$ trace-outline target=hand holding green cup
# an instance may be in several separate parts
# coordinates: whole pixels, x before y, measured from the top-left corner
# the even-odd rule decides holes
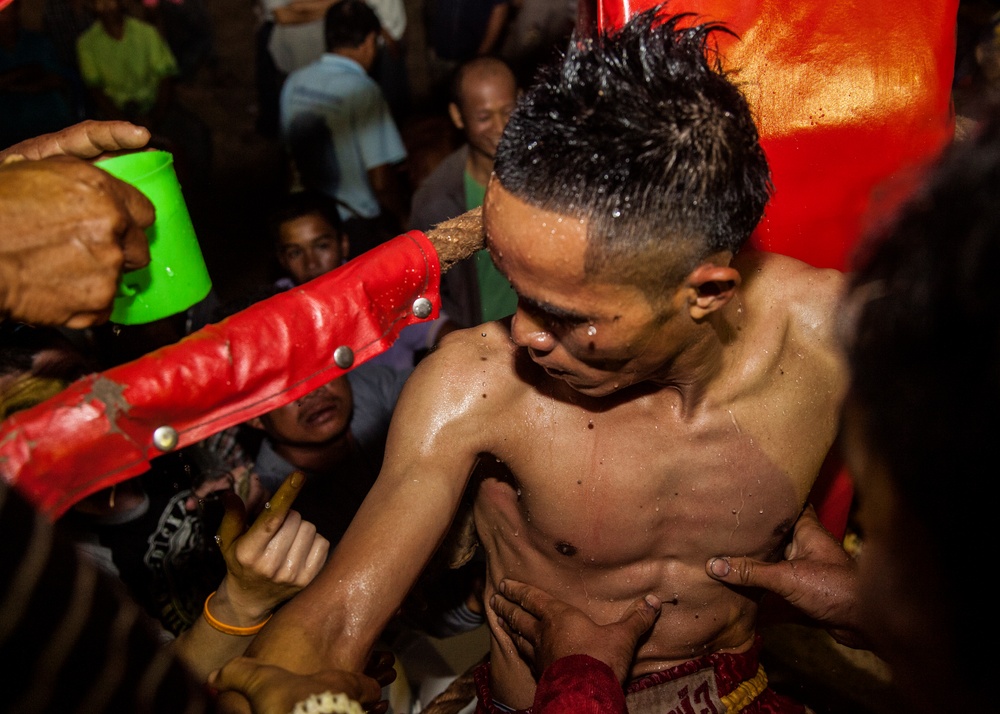
[[[114,302],[110,321],[125,325],[149,323],[183,311],[204,299],[211,289],[211,282],[173,164],[173,155],[164,151],[142,151],[99,160],[95,165],[138,189],[152,202],[156,210],[156,221],[146,231],[150,252],[150,263],[143,268],[123,274]]]

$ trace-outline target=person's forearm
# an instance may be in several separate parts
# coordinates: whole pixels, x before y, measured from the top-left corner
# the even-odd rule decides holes
[[[170,645],[176,654],[201,681],[207,680],[209,674],[233,658],[243,655],[254,636],[228,634],[212,626],[203,614],[195,621],[191,627],[179,635]],[[218,621],[227,625],[252,629],[266,619],[267,614],[240,612],[227,597],[225,592],[221,587],[212,598],[209,604],[211,615]]]
[[[326,10],[333,4],[331,0],[297,0],[288,5],[274,9],[273,13],[276,24],[301,24],[322,19],[325,15]]]
[[[503,32],[507,19],[510,7],[506,4],[501,4],[494,7],[491,13],[483,39],[476,53],[478,55],[486,55],[491,53],[495,48]]]

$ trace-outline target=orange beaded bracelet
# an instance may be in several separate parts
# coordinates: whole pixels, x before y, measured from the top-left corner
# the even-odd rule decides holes
[[[209,610],[209,603],[216,593],[214,591],[208,595],[205,601],[203,609],[203,615],[207,622],[215,629],[227,635],[244,636],[249,636],[258,633],[266,624],[271,619],[271,614],[261,622],[256,625],[245,627],[240,627],[227,625],[219,621],[212,616]]]

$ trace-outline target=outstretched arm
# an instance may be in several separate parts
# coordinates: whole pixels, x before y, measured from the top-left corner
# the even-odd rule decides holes
[[[857,564],[843,549],[839,543],[820,523],[813,507],[808,505],[795,524],[792,541],[786,550],[785,559],[774,564],[746,557],[720,556],[709,560],[706,565],[706,572],[716,580],[735,586],[761,588],[777,594],[803,613],[828,629],[838,642],[853,647],[865,647],[865,641],[858,628],[858,581]]]

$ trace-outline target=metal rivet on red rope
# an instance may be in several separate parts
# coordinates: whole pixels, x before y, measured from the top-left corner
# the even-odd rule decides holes
[[[152,437],[153,443],[158,449],[165,452],[173,449],[177,446],[179,439],[178,432],[172,426],[161,426],[154,430]]]
[[[334,356],[333,354],[335,365],[342,369],[348,369],[353,365],[354,359],[354,354],[352,349],[346,345],[342,345],[335,349]]]
[[[424,297],[420,297],[415,300],[412,307],[412,314],[418,318],[424,319],[430,316],[433,310],[433,306],[430,300]]]

